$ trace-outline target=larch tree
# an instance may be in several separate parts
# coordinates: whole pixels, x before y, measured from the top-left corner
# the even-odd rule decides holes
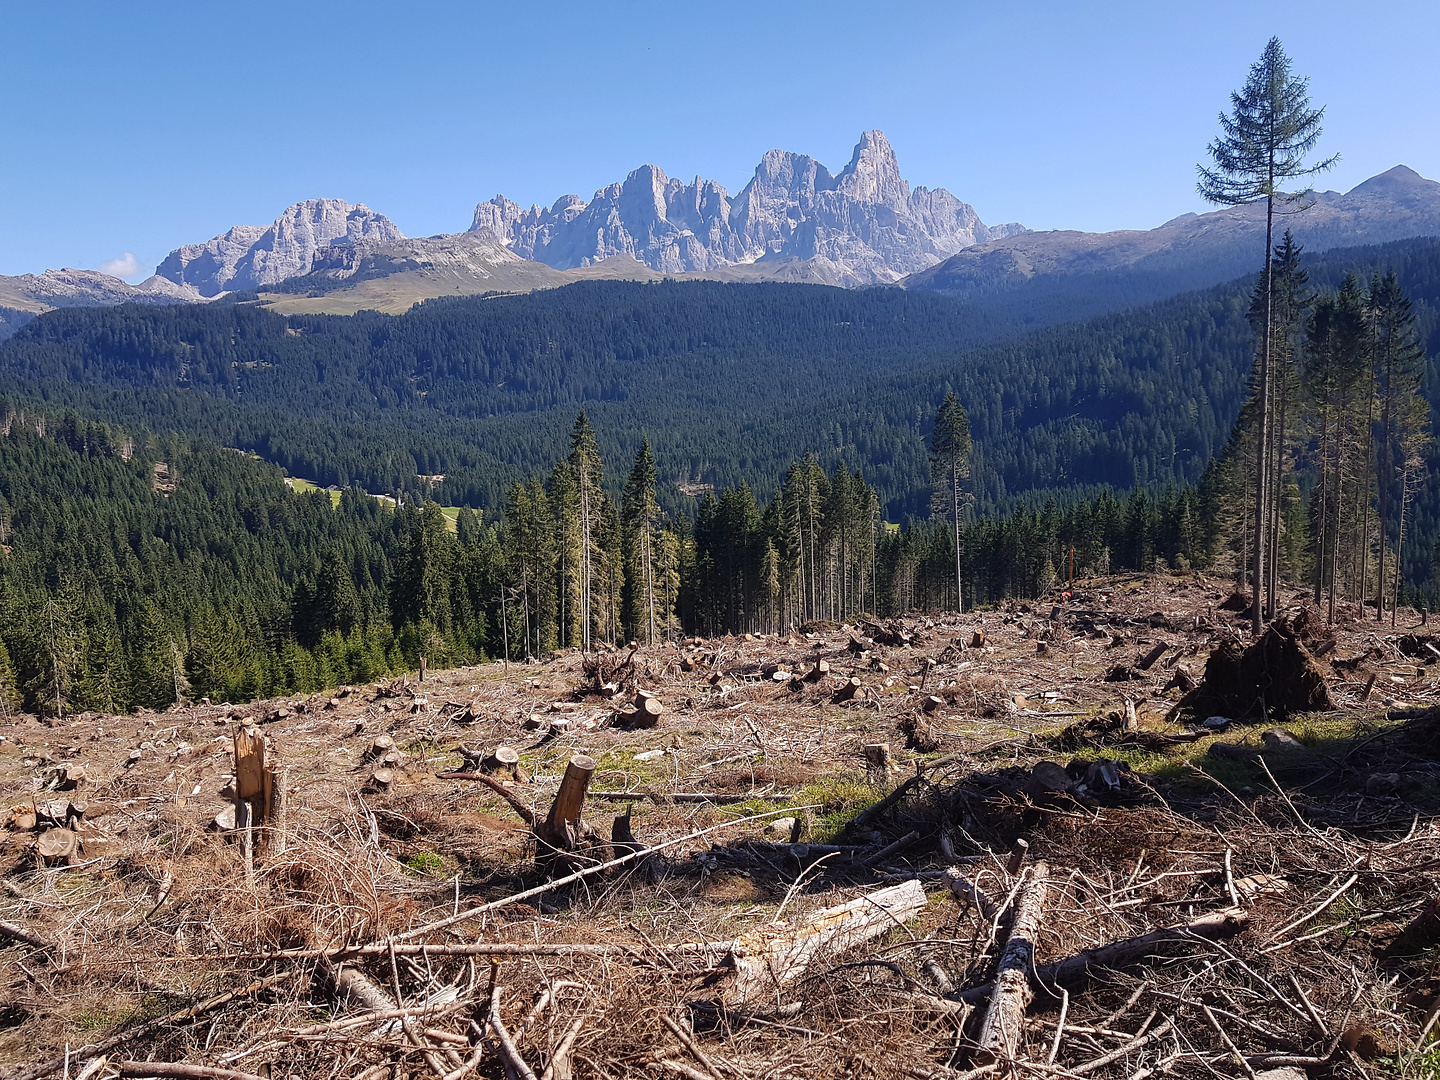
[[[961,549],[962,509],[965,496],[964,485],[970,476],[970,459],[973,448],[968,415],[953,391],[948,391],[937,413],[929,449],[931,473],[935,489],[933,507],[949,520],[953,528],[955,567],[955,594],[957,611],[963,611]]]
[[[1267,563],[1274,493],[1271,474],[1273,427],[1271,371],[1272,322],[1274,313],[1273,230],[1277,202],[1294,210],[1307,206],[1306,192],[1285,195],[1280,187],[1285,181],[1311,176],[1332,167],[1337,155],[1310,165],[1306,160],[1319,140],[1324,110],[1310,107],[1307,79],[1296,77],[1278,38],[1272,37],[1249,73],[1243,89],[1231,95],[1231,112],[1220,114],[1221,135],[1206,148],[1213,164],[1198,166],[1200,195],[1214,204],[1231,206],[1264,202],[1266,209],[1266,227],[1264,280],[1265,316],[1257,352],[1255,390],[1259,400],[1256,416],[1255,494],[1251,546],[1254,599],[1251,608],[1252,631],[1258,633],[1263,623],[1262,597],[1273,594],[1269,583],[1274,571]]]

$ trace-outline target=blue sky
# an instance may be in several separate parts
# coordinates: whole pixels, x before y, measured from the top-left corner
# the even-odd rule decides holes
[[[133,252],[136,281],[177,244],[204,240],[236,223],[268,223],[290,202],[327,195],[370,204],[413,236],[467,228],[475,202],[501,192],[526,205],[571,192],[586,196],[646,161],[687,180],[699,173],[738,192],[767,148],[808,152],[838,171],[864,128],[885,130],[911,183],[946,188],[974,205],[985,222],[1020,221],[1034,228],[1148,228],[1199,205],[1193,175],[1221,110],[1272,32],[1279,35],[1328,116],[1321,151],[1344,156],[1321,186],[1345,189],[1400,162],[1440,179],[1440,6],[1433,0],[1388,0],[1383,6],[1332,2],[955,3],[517,4],[455,3],[110,3],[0,1],[0,274],[103,265]]]

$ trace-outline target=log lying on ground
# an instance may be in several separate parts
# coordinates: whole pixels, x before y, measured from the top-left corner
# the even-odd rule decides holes
[[[336,1000],[340,1005],[368,1012],[378,1012],[397,1009],[398,1005],[390,995],[355,968],[343,965],[337,965],[325,958],[321,958],[316,969],[334,987]]]
[[[1035,937],[1043,916],[1048,896],[1048,865],[1039,861],[1030,868],[1028,880],[1022,885],[1016,899],[1015,914],[1010,933],[1000,957],[996,977],[978,1041],[977,1064],[987,1064],[999,1060],[1013,1060],[1024,1024],[1025,1010],[1034,996],[1029,975],[1034,964]]]
[[[720,995],[728,1006],[739,1006],[771,998],[776,988],[800,979],[822,951],[838,952],[881,936],[917,915],[925,907],[926,899],[921,882],[913,880],[878,890],[847,903],[821,911],[797,925],[785,920],[756,929],[733,943],[721,979],[727,982]]]
[[[1247,926],[1249,915],[1243,908],[1226,907],[1202,915],[1187,923],[1159,929],[1144,935],[1092,948],[1065,959],[1040,966],[1035,969],[1036,981],[1041,988],[1062,987],[1073,990],[1082,987],[1094,972],[1105,970],[1119,970],[1142,962],[1152,956],[1164,956],[1175,945],[1192,943],[1197,939],[1216,940],[1237,934]],[[985,1001],[993,992],[994,984],[985,984],[950,995],[955,999],[974,1004]]]
[[[229,1069],[179,1063],[168,1063],[153,1061],[123,1061],[117,1064],[117,1076],[124,1078],[159,1078],[163,1080],[263,1080],[259,1075]]]

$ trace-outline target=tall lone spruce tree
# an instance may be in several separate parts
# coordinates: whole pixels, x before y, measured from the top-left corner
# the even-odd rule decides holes
[[[955,564],[956,610],[962,612],[961,541],[961,509],[963,497],[963,483],[970,477],[970,457],[973,447],[968,416],[953,390],[948,392],[936,416],[930,447],[930,462],[932,477],[936,489],[934,507],[951,521],[953,529]]]
[[[1307,79],[1292,76],[1291,63],[1278,38],[1272,37],[1250,71],[1242,91],[1232,93],[1232,111],[1220,115],[1221,136],[1207,147],[1213,167],[1198,166],[1200,195],[1212,203],[1229,206],[1265,202],[1266,234],[1264,278],[1265,316],[1257,355],[1256,468],[1251,547],[1253,593],[1252,630],[1258,634],[1263,622],[1262,598],[1275,595],[1271,584],[1276,568],[1267,565],[1272,504],[1278,485],[1273,482],[1271,352],[1274,298],[1273,277],[1273,228],[1277,200],[1298,210],[1307,207],[1306,192],[1285,195],[1279,186],[1287,180],[1314,175],[1333,166],[1338,155],[1310,165],[1305,160],[1320,138],[1324,109],[1310,108]]]

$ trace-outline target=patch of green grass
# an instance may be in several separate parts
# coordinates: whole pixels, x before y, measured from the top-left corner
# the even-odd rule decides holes
[[[412,855],[404,864],[408,870],[419,876],[438,876],[445,870],[445,859],[435,852],[421,851]]]
[[[84,1009],[76,1015],[74,1023],[77,1028],[84,1031],[100,1031],[107,1030],[128,1020],[135,1015],[135,1010],[113,1012],[97,1007]]]
[[[819,805],[811,835],[816,842],[828,842],[838,835],[850,820],[866,807],[884,796],[885,792],[880,791],[855,777],[842,774],[823,777],[805,786],[794,800],[796,805]]]

